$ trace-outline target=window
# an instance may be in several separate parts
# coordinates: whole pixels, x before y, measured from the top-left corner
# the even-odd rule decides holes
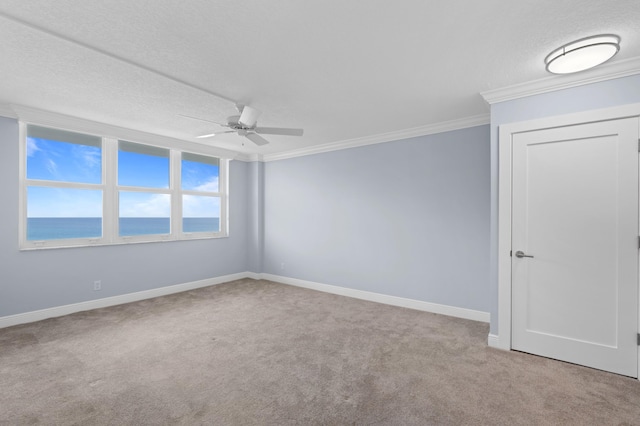
[[[118,204],[119,208],[118,233],[120,237],[130,237],[136,235],[169,235],[171,231],[170,220],[171,210],[170,173],[170,150],[124,141],[118,141]]]
[[[226,236],[226,174],[228,161],[200,153],[185,152],[166,146],[158,146],[85,134],[21,123],[21,200],[20,245],[22,249],[158,241]]]
[[[183,222],[182,227],[184,233],[205,232],[220,232],[221,200],[219,190],[219,160],[216,158],[182,152],[181,165],[182,207]]]
[[[27,129],[26,146],[26,179],[24,189],[26,193],[26,241],[94,239],[102,237],[103,205],[102,141],[99,137],[29,125]]]

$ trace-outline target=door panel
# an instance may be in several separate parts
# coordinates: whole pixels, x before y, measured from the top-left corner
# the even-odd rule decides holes
[[[512,348],[630,376],[637,377],[638,253],[638,119],[632,118],[549,129],[513,135],[513,201],[512,244],[513,252],[520,250],[534,258],[512,258]]]

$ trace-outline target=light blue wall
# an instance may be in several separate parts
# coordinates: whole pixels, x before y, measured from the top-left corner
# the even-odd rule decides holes
[[[247,163],[232,161],[230,169],[230,237],[219,239],[45,250],[19,252],[18,247],[18,175],[19,157],[18,126],[16,120],[0,117],[0,183],[0,301],[0,317],[100,298],[124,294],[246,271],[248,238],[246,229],[248,204],[247,186]],[[92,290],[93,280],[102,280],[102,290],[98,292]]]
[[[636,103],[640,103],[640,75],[626,77],[557,91],[494,104],[491,108],[491,230],[490,293],[491,333],[498,334],[498,293],[497,270],[497,239],[498,219],[497,215],[498,199],[498,129],[500,125],[572,113]]]
[[[338,286],[482,311],[490,309],[488,287],[490,190],[489,125],[351,149],[265,163],[264,272]]]
[[[247,214],[247,257],[248,271],[256,273],[261,273],[263,269],[264,235],[264,163],[260,162],[252,162],[247,165],[247,193],[248,197]]]
[[[497,237],[498,127],[503,124],[640,102],[640,75],[636,75],[495,104],[491,108],[491,125],[376,145],[266,163],[230,162],[230,238],[222,239],[18,252],[18,128],[16,120],[0,117],[0,183],[0,316],[4,316],[246,271],[263,272],[385,294],[491,312],[491,333],[498,334]],[[104,290],[94,293],[91,283],[101,278]]]

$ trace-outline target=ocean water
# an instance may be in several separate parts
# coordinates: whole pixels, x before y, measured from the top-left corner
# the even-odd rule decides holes
[[[100,238],[102,234],[102,218],[27,218],[27,240],[34,241],[56,239],[83,238]],[[119,218],[119,236],[166,234],[170,233],[170,218]],[[219,230],[219,218],[183,218],[183,232],[215,232]]]

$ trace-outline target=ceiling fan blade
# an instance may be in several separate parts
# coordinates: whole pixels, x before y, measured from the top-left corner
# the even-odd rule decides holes
[[[258,118],[261,113],[260,111],[254,108],[244,105],[242,109],[241,115],[238,121],[240,124],[246,127],[251,128],[255,126],[257,122]]]
[[[192,119],[206,122],[216,124],[220,126],[227,127],[229,127],[229,125],[213,121],[200,118],[186,115],[180,114],[177,115],[179,116]]]
[[[200,139],[213,137],[218,135],[221,134],[229,133],[233,133],[236,131],[234,130],[231,130],[227,131],[219,132],[207,134],[196,136],[196,138]]]
[[[247,133],[245,136],[257,145],[260,146],[270,143],[268,141],[259,135],[255,133]]]
[[[285,128],[263,127],[257,127],[253,130],[257,133],[266,134],[280,135],[295,136],[302,136],[304,131],[303,129],[295,128]]]

